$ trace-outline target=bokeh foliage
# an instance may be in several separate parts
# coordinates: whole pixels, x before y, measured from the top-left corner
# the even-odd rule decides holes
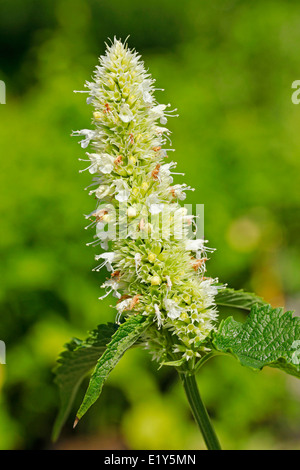
[[[142,2],[136,0],[105,2],[98,0],[2,0],[0,7],[1,78],[7,86],[7,104],[0,107],[1,121],[2,167],[0,175],[1,254],[0,315],[0,338],[7,344],[7,365],[0,366],[0,449],[51,448],[50,436],[58,398],[51,371],[63,344],[73,335],[82,337],[97,324],[115,319],[110,299],[98,302],[99,286],[105,275],[91,272],[94,251],[84,245],[93,235],[85,231],[83,215],[95,206],[83,188],[89,181],[89,175],[77,173],[82,166],[76,159],[83,156],[77,142],[69,137],[71,131],[89,126],[91,111],[81,95],[72,94],[89,78],[108,37],[130,37],[129,44],[140,52],[151,72],[165,92],[157,92],[158,100],[178,107],[180,118],[169,121],[178,169],[186,173],[185,182],[197,188],[187,202],[205,204],[205,235],[217,250],[208,265],[210,274],[234,287],[253,290],[275,306],[299,307],[300,275],[299,217],[300,209],[300,108],[291,103],[291,83],[299,77],[300,4],[295,0],[254,2],[250,0],[186,0],[180,3],[169,0]],[[64,448],[194,449],[203,447],[176,376],[169,368],[158,370],[145,351],[131,350],[111,375],[101,398],[73,433],[70,420],[57,447]],[[299,448],[300,389],[297,380],[267,369],[259,374],[246,370],[228,358],[217,358],[205,366],[199,380],[203,395],[225,448]]]

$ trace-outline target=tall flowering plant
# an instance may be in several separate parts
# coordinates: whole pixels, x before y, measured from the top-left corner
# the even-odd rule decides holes
[[[53,431],[56,437],[69,412],[76,388],[88,372],[93,369],[88,389],[76,416],[75,425],[97,399],[109,374],[127,349],[134,345],[144,346],[160,364],[177,368],[193,413],[209,449],[220,449],[219,443],[197,388],[195,374],[210,357],[219,354],[231,354],[248,367],[259,369],[267,365],[279,368],[299,378],[300,319],[281,309],[273,309],[257,296],[220,285],[218,280],[206,276],[206,262],[211,251],[202,238],[197,238],[195,216],[191,215],[182,204],[186,197],[186,192],[194,189],[184,184],[174,183],[173,176],[176,163],[168,160],[171,149],[165,148],[170,141],[170,130],[166,127],[168,119],[177,110],[169,110],[170,105],[160,104],[155,99],[155,82],[146,71],[139,55],[115,38],[96,68],[92,82],[86,82],[87,103],[93,106],[92,129],[74,130],[73,135],[81,137],[80,146],[86,150],[87,171],[93,176],[89,191],[97,200],[95,209],[85,217],[89,220],[88,226],[97,229],[91,244],[102,250],[96,257],[96,271],[107,269],[108,277],[102,286],[105,292],[101,299],[111,293],[115,298],[115,323],[98,326],[85,341],[74,340],[67,344],[56,370],[56,380],[60,388],[61,408]],[[224,306],[250,311],[247,321],[242,324],[229,317],[217,325],[218,309]]]

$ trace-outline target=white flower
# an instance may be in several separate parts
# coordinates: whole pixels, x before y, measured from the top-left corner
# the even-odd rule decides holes
[[[113,252],[108,252],[98,255],[95,256],[95,260],[104,259],[103,264],[102,262],[101,264],[92,270],[96,271],[99,271],[102,267],[106,266],[107,270],[109,271],[113,271],[112,263],[115,257],[115,253]]]
[[[114,182],[116,189],[116,193],[117,193],[115,197],[119,202],[126,202],[128,199],[130,195],[130,191],[126,182],[121,179],[119,180],[114,180]]]
[[[101,287],[106,289],[107,288],[106,294],[103,296],[98,298],[101,300],[108,296],[112,291],[113,293],[113,295],[118,298],[121,298],[121,294],[117,290],[120,286],[119,282],[114,279],[110,279],[103,283]]]
[[[173,178],[169,175],[173,174],[170,170],[175,167],[176,167],[177,163],[175,162],[172,162],[165,164],[160,167],[159,175],[161,179],[164,178],[170,178],[171,183],[173,180]]]
[[[95,191],[95,196],[99,199],[101,199],[108,195],[112,192],[112,188],[110,186],[106,185],[100,185]]]
[[[95,153],[89,154],[88,152],[88,155],[90,159],[92,164],[89,169],[89,173],[93,174],[100,171],[104,174],[108,174],[111,173],[114,167],[114,157],[110,156],[110,155],[105,153],[100,155]]]
[[[108,243],[106,243],[110,240],[114,239],[116,234],[114,230],[109,230],[105,231],[104,229],[106,225],[106,224],[102,222],[98,222],[96,225],[96,233],[97,237],[101,240],[101,247],[105,249],[107,249]]]
[[[160,202],[160,201],[156,194],[154,193],[150,194],[146,199],[146,203],[149,207],[153,204],[156,204]]]
[[[210,306],[214,304],[214,297],[217,295],[218,291],[218,287],[214,285],[213,284],[214,280],[212,279],[208,279],[201,282],[200,286],[203,293],[203,305],[205,308]]]
[[[116,317],[116,323],[119,324],[120,324],[120,319],[122,315],[122,314],[125,310],[129,309],[131,303],[133,299],[129,298],[117,303],[116,308],[118,313]]]
[[[178,184],[174,185],[170,188],[172,193],[174,197],[178,198],[180,200],[184,200],[186,199],[186,195],[184,191],[190,190],[194,191],[194,188],[189,187],[191,186],[187,186],[184,184]]]
[[[158,214],[164,210],[165,203],[157,204],[153,203],[155,204],[151,204],[149,208],[149,212],[153,215],[154,215]]]
[[[182,310],[174,300],[170,299],[165,299],[164,302],[165,307],[167,311],[167,316],[172,319],[177,319],[180,315],[182,311]]]
[[[122,104],[120,111],[119,116],[122,121],[126,123],[130,122],[133,118],[134,117],[132,112],[128,104]]]
[[[121,314],[130,307],[132,300],[131,298],[127,299],[126,299],[118,303],[117,302],[116,308],[119,314]]]
[[[156,119],[158,118],[162,118],[164,115],[164,110],[166,109],[166,105],[162,104],[160,104],[152,108],[152,110],[151,110]],[[163,121],[162,124],[164,124]]]
[[[151,86],[151,80],[144,80],[144,81],[140,86],[140,87],[143,97],[144,102],[148,104],[151,104],[153,100],[153,96],[151,94],[152,87]]]
[[[120,190],[115,197],[119,202],[126,202],[128,199],[130,195],[130,194],[129,190]]]
[[[129,218],[133,218],[136,217],[137,213],[137,209],[134,207],[132,206],[127,209],[127,214]]]
[[[170,134],[170,132],[167,128],[159,126],[156,126],[156,134],[158,135],[162,135],[163,133]]]
[[[192,240],[187,240],[185,246],[186,250],[189,251],[203,251],[204,249],[204,244],[206,241],[202,239],[196,239]]]
[[[89,144],[91,140],[95,137],[95,131],[87,129],[81,129],[83,130],[73,131],[72,135],[86,136],[84,137],[86,138],[82,140],[78,143],[80,143],[82,148],[86,148]]]

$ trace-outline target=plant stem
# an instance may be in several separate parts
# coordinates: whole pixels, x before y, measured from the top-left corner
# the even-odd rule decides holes
[[[200,396],[196,381],[195,376],[187,372],[180,372],[180,377],[182,381],[185,392],[192,411],[194,417],[199,427],[202,434],[208,450],[221,450],[221,447],[211,422],[205,406]]]

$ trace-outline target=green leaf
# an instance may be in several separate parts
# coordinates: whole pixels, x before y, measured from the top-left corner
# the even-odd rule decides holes
[[[121,324],[116,332],[112,337],[112,339],[104,353],[98,361],[90,380],[87,392],[79,409],[76,417],[75,426],[90,407],[98,398],[101,393],[103,385],[109,374],[119,361],[127,349],[131,347],[138,339],[141,335],[147,329],[150,324],[150,319],[142,315],[130,316],[123,324]]]
[[[219,352],[230,353],[238,359],[242,365],[255,369],[261,369],[266,366],[278,368],[294,376],[300,377],[300,317],[292,317],[292,312],[286,312],[281,308],[273,308],[269,305],[259,306],[257,305],[252,307],[251,312],[244,323],[237,322],[231,317],[222,321],[217,332],[213,333],[212,338],[212,347]]]
[[[257,304],[260,305],[267,305],[265,301],[261,297],[254,295],[256,294],[246,292],[242,290],[235,290],[231,288],[227,288],[225,289],[221,289],[215,298],[216,304],[220,306],[235,308],[241,309],[243,310],[250,311],[253,305]]]
[[[181,359],[172,361],[162,362],[160,367],[165,366],[179,367],[184,363],[186,362],[185,358],[183,358]]]
[[[54,372],[56,376],[55,381],[59,388],[60,399],[61,403],[59,412],[54,425],[52,437],[54,441],[57,439],[64,424],[68,416],[79,386],[84,378],[88,373],[96,364],[99,358],[104,351],[118,327],[116,324],[110,323],[106,325],[99,325],[97,329],[93,330],[89,335],[87,339],[83,341],[75,338],[65,345],[66,350],[62,352],[58,360],[58,364]]]

